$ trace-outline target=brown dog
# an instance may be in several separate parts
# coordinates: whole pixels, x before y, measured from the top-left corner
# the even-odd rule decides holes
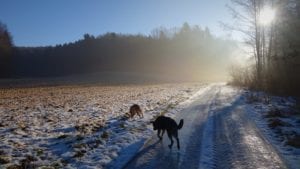
[[[130,118],[133,118],[136,114],[141,118],[145,117],[143,115],[143,113],[139,105],[135,104],[131,106],[129,112]]]

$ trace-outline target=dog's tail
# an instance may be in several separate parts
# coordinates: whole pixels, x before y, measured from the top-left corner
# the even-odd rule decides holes
[[[178,130],[182,128],[183,127],[183,123],[184,123],[183,119],[181,119],[179,124],[177,128]]]

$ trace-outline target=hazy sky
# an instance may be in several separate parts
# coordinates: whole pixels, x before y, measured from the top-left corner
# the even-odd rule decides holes
[[[219,26],[219,21],[227,22],[231,19],[230,15],[225,6],[230,0],[118,0],[26,0],[0,0],[0,21],[5,23],[13,36],[14,44],[18,46],[39,46],[60,44],[77,40],[82,37],[84,33],[89,33],[96,36],[106,32],[129,33],[137,34],[135,33],[149,34],[155,28],[162,26],[169,28],[177,26],[181,26],[185,21],[192,25],[196,24],[202,27],[208,26],[215,35],[226,35]]]

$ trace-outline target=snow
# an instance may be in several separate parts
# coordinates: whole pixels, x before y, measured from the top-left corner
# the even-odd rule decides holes
[[[137,155],[126,164],[125,168],[135,169],[154,168],[219,168],[221,169],[228,168],[293,168],[287,166],[285,160],[272,144],[266,138],[265,134],[261,130],[264,128],[259,127],[250,116],[256,116],[261,120],[265,120],[255,114],[255,110],[249,110],[253,105],[247,101],[247,91],[224,85],[224,84],[207,85],[193,97],[187,101],[188,105],[176,115],[175,120],[178,121],[183,118],[185,122],[184,126],[179,132],[179,136],[182,148],[178,151],[173,149],[169,150],[168,146],[169,140],[165,135],[163,141],[159,142],[157,136],[153,135],[147,142],[143,148],[138,151]],[[290,155],[296,155],[292,152],[289,152]],[[258,104],[264,104],[260,100]]]
[[[300,136],[300,124],[296,122],[300,120],[300,116],[293,113],[286,113],[289,112],[296,112],[293,108],[296,103],[295,99],[291,97],[284,97],[272,96],[262,92],[257,92],[243,91],[243,100],[248,104],[244,105],[247,110],[247,114],[249,118],[253,120],[260,130],[262,135],[267,139],[281,156],[286,162],[289,168],[294,169],[300,168],[300,148],[295,147],[287,144],[287,136],[292,135],[296,135]],[[278,120],[278,119],[284,122],[284,126],[277,126],[273,128],[269,126],[270,124],[270,120]],[[278,117],[276,116],[268,118],[267,113],[276,110],[280,111],[284,117]],[[248,98],[254,96],[257,100],[253,100]],[[253,138],[248,138],[248,140],[255,139]],[[278,133],[279,130],[282,133]]]
[[[262,92],[256,92],[239,89],[222,84],[183,84],[136,85],[114,86],[70,86],[30,88],[0,89],[0,168],[4,168],[15,164],[35,168],[41,167],[71,168],[112,168],[116,169],[121,168],[129,161],[142,151],[149,162],[157,159],[148,159],[157,156],[159,165],[169,159],[168,164],[184,166],[191,163],[202,168],[225,168],[229,166],[240,168],[254,166],[264,168],[272,167],[281,168],[281,158],[293,169],[300,168],[300,149],[287,144],[288,138],[300,134],[300,117],[293,114],[294,99],[290,97],[269,96]],[[180,133],[182,146],[180,151],[168,151],[167,145],[168,139],[164,138],[166,144],[156,144],[157,138],[149,122],[162,113],[165,113],[177,121],[181,118],[185,118],[185,124]],[[124,115],[128,112],[130,106],[135,103],[140,105],[144,111],[144,118],[135,117],[127,120]],[[284,116],[266,118],[266,113],[274,109],[282,111]],[[269,128],[270,120],[280,120],[286,125]],[[145,150],[142,148],[151,143]],[[193,131],[198,133],[193,137]],[[196,148],[189,144],[200,147]],[[270,165],[273,160],[274,164]]]
[[[134,155],[144,143],[153,133],[149,121],[162,112],[167,112],[170,116],[174,116],[180,109],[180,105],[205,85],[203,84],[171,84],[149,85],[104,86],[71,86],[53,87],[6,89],[0,89],[0,159],[8,159],[8,161],[0,165],[6,167],[13,165],[24,165],[32,167],[43,167],[47,166],[65,168],[107,168],[113,161],[120,166]],[[137,118],[125,120],[124,117],[130,106],[135,103],[139,104],[144,111],[144,119]]]
[[[209,116],[207,119],[207,121],[205,124],[203,131],[203,137],[205,138],[202,143],[201,146],[200,160],[199,169],[202,168],[206,169],[213,168],[214,168],[213,163],[214,152],[213,139],[214,128],[214,124],[213,117]]]

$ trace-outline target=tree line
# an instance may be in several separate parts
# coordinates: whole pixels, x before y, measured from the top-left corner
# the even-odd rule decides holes
[[[89,34],[85,34],[82,39],[74,42],[53,46],[41,47],[14,47],[13,55],[11,57],[11,77],[51,77],[96,72],[132,72],[159,75],[164,75],[190,81],[208,79],[217,79],[220,74],[224,75],[227,68],[227,64],[230,53],[234,47],[233,41],[218,38],[211,34],[208,28],[202,28],[198,26],[194,26],[184,23],[182,27],[169,29],[161,27],[153,30],[151,35],[143,35],[139,34],[135,35],[127,34],[108,33],[100,35],[96,37]]]
[[[5,25],[0,22],[0,78],[3,77],[9,77],[11,74],[11,68],[12,50],[13,52],[12,46],[13,46],[12,42],[12,38],[10,34]]]
[[[252,51],[253,62],[248,64],[246,67],[236,67],[231,71],[232,79],[232,83],[237,85],[249,87],[255,89],[264,90],[272,93],[292,95],[300,95],[300,75],[299,77],[300,69],[300,0],[232,0],[233,6],[230,6],[229,8],[237,22],[238,27],[230,27],[233,29],[242,32],[245,36],[245,43],[249,46]],[[267,6],[275,11],[275,19],[268,25],[262,25],[259,21],[263,11]]]

